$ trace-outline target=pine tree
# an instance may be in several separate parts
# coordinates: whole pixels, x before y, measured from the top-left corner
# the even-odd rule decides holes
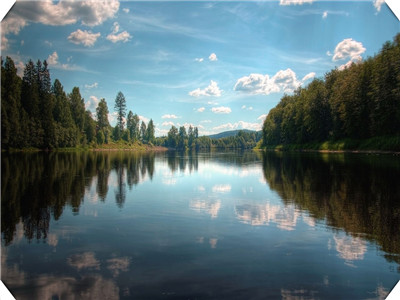
[[[115,100],[115,104],[114,108],[117,113],[117,123],[119,131],[119,137],[122,137],[122,133],[124,129],[124,125],[125,125],[124,119],[126,115],[126,102],[125,97],[122,92],[118,92],[118,93]]]

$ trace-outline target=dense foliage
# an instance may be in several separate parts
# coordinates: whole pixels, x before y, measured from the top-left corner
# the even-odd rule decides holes
[[[116,96],[114,109],[117,113],[118,122],[116,127],[112,128],[108,119],[109,110],[105,98],[101,99],[96,110],[96,114],[94,118],[90,111],[85,109],[85,102],[81,95],[78,87],[73,87],[71,94],[66,93],[61,83],[57,78],[51,86],[50,72],[46,60],[42,63],[39,59],[35,65],[31,60],[26,64],[22,79],[17,74],[17,69],[11,57],[6,57],[5,61],[1,60],[1,143],[2,149],[11,149],[32,148],[47,149],[107,144],[112,141],[124,140],[128,143],[138,141],[149,143],[154,142],[154,125],[151,119],[147,125],[142,121],[141,128],[145,128],[139,135],[139,117],[129,110],[125,129],[126,103],[124,95],[120,91]]]
[[[305,88],[300,88],[291,95],[285,95],[276,107],[270,111],[263,125],[263,145],[300,144],[347,139],[366,139],[379,136],[398,136],[400,132],[400,34],[398,34],[392,42],[386,42],[378,54],[362,62],[354,63],[349,67],[342,70],[335,69],[326,74],[324,79],[316,79]]]

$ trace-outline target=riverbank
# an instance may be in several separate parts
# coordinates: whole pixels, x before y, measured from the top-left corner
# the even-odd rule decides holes
[[[6,151],[11,152],[67,152],[72,151],[70,152],[81,151],[132,151],[143,152],[147,151],[160,152],[167,151],[168,148],[160,146],[156,146],[152,144],[144,144],[140,142],[128,143],[124,141],[120,141],[116,142],[111,142],[107,144],[98,145],[94,144],[85,146],[71,147],[64,148],[44,149],[35,148],[29,147],[31,148],[14,149],[2,150],[2,152]]]
[[[376,154],[393,154],[400,155],[400,136],[390,136],[388,137],[376,137],[362,140],[346,139],[335,141],[331,141],[308,143],[305,144],[269,145],[261,147],[261,149],[279,151],[289,151],[335,153],[353,153]]]

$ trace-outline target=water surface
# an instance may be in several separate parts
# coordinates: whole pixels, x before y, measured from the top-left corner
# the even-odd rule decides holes
[[[2,155],[2,247],[1,278],[17,299],[383,299],[400,278],[400,158],[393,156],[326,154],[293,154],[242,152],[224,153],[163,153],[96,152],[92,153],[46,153]]]

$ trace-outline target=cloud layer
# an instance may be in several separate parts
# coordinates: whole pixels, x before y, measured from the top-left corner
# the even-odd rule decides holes
[[[272,93],[284,92],[288,93],[292,92],[296,89],[306,81],[311,79],[315,77],[315,72],[310,73],[303,77],[301,81],[297,79],[296,73],[289,68],[287,69],[278,71],[275,75],[271,77],[267,74],[266,75],[258,74],[251,74],[238,79],[234,87],[234,90],[254,94],[263,94],[268,95]]]

